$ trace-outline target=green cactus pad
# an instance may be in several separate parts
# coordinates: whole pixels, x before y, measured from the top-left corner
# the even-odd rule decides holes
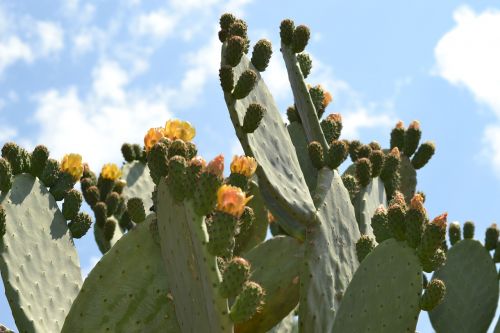
[[[415,195],[416,191],[417,181],[417,176],[415,168],[412,165],[408,157],[401,155],[400,169],[399,169],[401,177],[401,181],[399,190],[403,193],[407,202],[410,202],[411,198]]]
[[[55,200],[45,187],[33,176],[26,174],[15,176],[11,191],[2,195],[0,202],[6,213],[6,233],[0,241],[0,267],[7,297],[17,326],[20,332],[59,332],[74,299],[78,293],[82,282],[78,256],[64,218],[58,208]]]
[[[301,123],[297,122],[293,122],[287,125],[287,129],[295,149],[299,164],[305,178],[306,183],[309,189],[310,194],[314,191],[317,181],[318,170],[314,167],[308,154],[308,141]]]
[[[181,332],[176,319],[172,298],[169,292],[166,275],[161,256],[160,246],[154,241],[150,232],[150,225],[155,219],[153,213],[146,221],[132,230],[119,241],[97,264],[88,276],[65,321],[62,333],[95,332]]]
[[[348,287],[336,316],[333,328],[327,331],[332,332],[415,332],[418,317],[420,310],[419,302],[422,289],[422,270],[414,249],[410,248],[405,242],[399,242],[393,239],[389,239],[378,245],[363,261],[354,275]]]
[[[130,163],[126,163],[122,168],[122,178],[127,182],[127,186],[123,190],[122,196],[127,200],[134,197],[138,197],[142,199],[147,214],[150,208],[153,204],[151,194],[153,192],[155,185],[150,175],[149,169],[145,163],[139,161],[135,161]]]
[[[499,296],[498,274],[491,257],[480,242],[470,239],[465,239],[458,242],[448,250],[446,264],[434,273],[433,278],[441,279],[446,284],[446,292],[443,302],[428,314],[435,330],[442,333],[461,332],[473,333],[478,332],[486,332],[495,314]]]
[[[378,177],[373,179],[368,186],[361,188],[360,192],[357,195],[354,202],[355,213],[359,228],[361,234],[370,236],[374,236],[372,227],[371,226],[371,219],[376,209],[382,205],[387,206],[386,199],[386,194],[383,182]]]
[[[291,311],[296,307],[299,299],[299,282],[300,266],[303,255],[304,246],[292,237],[284,236],[278,236],[268,240],[251,250],[244,257],[251,263],[251,274],[250,279],[260,284],[266,292],[263,306],[261,311],[253,316],[250,320],[236,325],[235,332],[242,333],[265,332],[277,324]]]
[[[164,266],[167,272],[174,272],[167,277],[167,281],[170,287],[180,328],[184,332],[232,332],[233,326],[229,318],[227,300],[220,296],[218,288],[221,278],[217,265],[216,258],[208,253],[206,246],[208,238],[204,217],[196,215],[190,202],[177,203],[172,197],[165,179],[161,179],[157,192],[157,201],[159,205],[157,209],[158,227],[161,243],[161,249]]]
[[[341,303],[341,299],[352,277],[358,266],[358,261],[356,251],[356,243],[360,236],[354,210],[348,192],[344,186],[341,178],[337,171],[333,171],[323,168],[321,172],[331,176],[327,177],[318,176],[318,180],[323,178],[323,187],[330,188],[322,200],[318,200],[318,210],[316,223],[308,226],[305,243],[305,259],[302,265],[300,279],[301,288],[300,292],[299,321],[300,328],[308,332],[330,332],[332,327],[336,312]],[[348,332],[348,330],[340,330],[337,332]]]
[[[313,203],[290,138],[274,100],[259,73],[256,72],[257,82],[254,88],[247,97],[236,101],[230,94],[225,93],[225,99],[237,135],[247,156],[253,156],[258,162],[257,174],[261,188],[266,187],[269,194],[265,201],[270,200],[276,202],[268,204],[274,215],[281,215],[272,207],[290,207],[288,214],[293,215],[305,225],[315,211]],[[244,133],[241,127],[247,108],[252,103],[260,103],[267,110],[258,128],[251,134]],[[249,68],[254,69],[247,57],[243,56],[238,66],[234,68],[236,78]]]

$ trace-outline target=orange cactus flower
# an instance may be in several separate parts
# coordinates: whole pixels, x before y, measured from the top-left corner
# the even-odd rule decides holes
[[[222,177],[224,169],[224,157],[221,153],[221,155],[216,156],[213,160],[209,162],[206,168],[207,172],[217,176]]]
[[[329,91],[323,90],[324,98],[322,103],[324,108],[325,108],[331,103],[333,99],[333,98]]]
[[[116,164],[110,163],[104,165],[101,172],[101,176],[105,179],[111,180],[115,180],[119,178],[120,177],[122,173],[121,171]]]
[[[173,140],[180,139],[186,142],[190,141],[195,137],[196,133],[195,129],[189,122],[176,119],[166,121],[165,129],[164,130],[165,136]]]
[[[159,127],[160,128],[150,128],[146,134],[144,138],[144,144],[147,152],[148,151],[159,141],[159,140],[165,136],[163,128]]]
[[[61,162],[60,169],[64,172],[66,172],[72,175],[73,179],[76,181],[80,179],[83,174],[84,164],[83,166],[82,160],[82,156],[78,154],[75,154],[71,153],[73,154],[68,154],[64,156]]]
[[[245,193],[238,187],[227,185],[222,185],[219,189],[217,193],[217,205],[216,209],[239,218],[243,212],[246,205],[254,196],[247,197]]]
[[[235,155],[231,163],[230,168],[232,173],[236,173],[241,174],[248,178],[250,178],[255,172],[257,167],[257,163],[255,159],[251,157],[245,156],[237,156]]]

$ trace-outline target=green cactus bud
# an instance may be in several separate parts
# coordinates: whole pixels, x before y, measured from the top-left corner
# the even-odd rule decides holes
[[[400,241],[405,240],[406,234],[406,226],[405,221],[406,209],[398,204],[393,204],[389,206],[387,214],[388,220],[388,224],[392,234],[393,238],[394,238]]]
[[[112,192],[107,195],[105,203],[106,203],[107,209],[107,215],[108,217],[114,215],[117,210],[121,200],[121,198],[119,194],[115,192]]]
[[[266,110],[261,104],[253,103],[248,106],[248,107],[244,117],[243,124],[242,128],[245,133],[253,133],[258,127],[266,111]]]
[[[102,228],[104,225],[107,219],[107,206],[104,202],[100,201],[95,204],[93,208],[94,213],[96,221],[96,225]]]
[[[247,26],[246,22],[240,19],[235,19],[231,24],[228,31],[230,36],[238,36],[244,39],[247,39]]]
[[[227,93],[231,93],[233,89],[234,85],[234,74],[232,66],[228,65],[222,65],[219,71],[219,77],[221,86],[223,91]]]
[[[96,182],[92,179],[88,177],[84,177],[86,178],[81,178],[80,183],[80,187],[83,194],[85,195],[85,194],[91,186],[95,186],[96,184]]]
[[[186,157],[185,155],[186,160],[190,160],[196,156],[198,152],[197,146],[192,142],[185,142],[186,152]]]
[[[405,130],[404,125],[402,121],[399,121],[391,132],[390,145],[390,149],[397,147],[399,151],[403,151],[405,143]]]
[[[222,184],[222,178],[219,176],[205,171],[201,173],[198,184],[194,192],[193,200],[193,204],[195,211],[198,215],[203,216],[209,213],[214,207],[216,203],[217,198],[216,194],[217,190]]]
[[[343,127],[342,122],[342,116],[338,113],[328,115],[325,119],[322,120],[320,124],[326,140],[330,144],[333,140],[338,140],[341,134],[341,131]]]
[[[468,221],[464,223],[463,228],[463,238],[466,239],[473,239],[474,237],[475,226],[473,222],[472,221]]]
[[[360,262],[361,263],[364,259],[375,247],[375,242],[373,238],[369,236],[365,235],[362,235],[360,239],[357,241],[356,246],[356,251],[359,263]]]
[[[235,244],[235,235],[237,223],[237,218],[230,214],[216,210],[207,223],[207,229],[209,236],[209,241],[207,245],[207,249],[210,254],[227,258],[231,257],[232,255]]]
[[[128,211],[126,209],[119,220],[119,226],[124,230],[130,230],[133,228],[134,224],[131,219]]]
[[[5,235],[6,231],[6,215],[5,210],[1,204],[0,207],[0,239]]]
[[[343,175],[341,179],[342,179],[344,187],[348,190],[351,201],[353,201],[359,192],[360,190],[358,183],[354,176],[350,175]]]
[[[136,158],[135,152],[133,147],[131,144],[125,143],[121,146],[121,151],[124,159],[125,159],[126,162],[131,162],[135,160]]]
[[[246,41],[241,37],[237,36],[233,36],[228,39],[226,48],[225,53],[225,58],[226,62],[229,66],[234,67],[238,65],[244,52]]]
[[[407,129],[405,133],[404,148],[404,154],[408,157],[412,156],[415,152],[416,151],[420,141],[421,137],[421,133],[420,124],[419,122],[415,120],[415,121],[411,122]]]
[[[245,70],[241,75],[238,80],[234,89],[233,93],[233,97],[237,99],[241,99],[246,97],[251,92],[255,85],[257,80],[257,74],[252,70]]]
[[[219,290],[222,297],[226,298],[235,297],[242,291],[244,284],[248,281],[250,274],[250,265],[248,261],[239,257],[235,257],[226,264]]]
[[[260,39],[254,46],[251,61],[254,66],[259,72],[264,72],[267,67],[269,63],[272,53],[272,45],[270,41],[266,39]]]
[[[291,106],[287,108],[287,117],[290,123],[294,122],[298,122],[301,123],[300,115],[299,114],[295,107],[296,106]]]
[[[456,222],[452,222],[449,226],[448,233],[449,239],[452,246],[456,244],[457,242],[461,240],[461,231],[460,224]]]
[[[358,150],[358,159],[363,158],[369,158],[372,152],[372,148],[368,145],[363,144],[363,145],[360,146]]]
[[[328,153],[326,157],[326,165],[333,170],[338,168],[347,158],[348,154],[348,148],[347,144],[343,141],[335,140],[331,142]]]
[[[86,190],[88,191],[83,192],[84,198],[88,205],[92,208],[95,206],[100,199],[100,193],[98,188],[96,187],[98,186],[91,186]]]
[[[75,218],[79,211],[82,203],[83,198],[79,191],[75,190],[76,189],[72,189],[68,191],[64,197],[64,201],[62,207],[62,213],[65,219],[68,220],[72,220]]]
[[[97,186],[99,189],[100,195],[100,199],[101,201],[105,201],[108,195],[113,189],[115,185],[115,180],[111,179],[105,178],[100,175],[97,182]]]
[[[389,224],[388,219],[388,215],[387,211],[383,205],[380,205],[375,211],[371,219],[371,224],[373,231],[375,237],[377,242],[380,243],[392,237],[392,233]]]
[[[307,53],[299,53],[301,54],[297,54],[297,60],[299,64],[302,74],[305,80],[308,77],[311,71],[312,67],[312,61],[310,57]]]
[[[90,228],[92,223],[92,221],[91,217],[87,214],[83,212],[80,212],[69,222],[68,227],[71,233],[72,237],[78,239],[84,236]]]
[[[134,223],[139,223],[143,222],[146,218],[146,214],[144,206],[142,199],[138,197],[133,197],[135,198],[130,198],[127,202],[127,214],[131,221],[136,222]]]
[[[355,176],[359,184],[363,187],[365,187],[370,183],[371,179],[371,163],[369,159],[367,158],[359,158],[355,163]]]
[[[236,19],[234,15],[230,13],[224,13],[220,18],[220,28],[223,30],[227,30],[229,29],[231,25]]]
[[[323,104],[325,97],[325,93],[323,89],[320,85],[316,85],[318,86],[310,87],[309,89],[309,93],[319,119],[321,118],[325,110],[325,108]]]
[[[404,195],[399,191],[396,191],[393,196],[391,200],[389,201],[389,205],[391,205],[395,204],[400,205],[406,212],[407,208],[407,207]]]
[[[252,208],[247,206],[246,205],[242,214],[239,219],[240,233],[240,234],[244,233],[250,229],[252,225],[255,220],[255,214]]]
[[[126,181],[121,179],[117,179],[114,184],[112,191],[117,193],[121,195],[124,189],[127,185],[127,183]]]
[[[171,158],[175,156],[179,156],[185,158],[187,157],[188,153],[187,145],[186,144],[183,140],[179,139],[174,139],[176,140],[173,140],[168,150],[168,158]]]
[[[57,180],[54,185],[50,187],[50,192],[53,196],[56,201],[60,201],[63,200],[67,192],[73,188],[76,182],[71,174],[67,172],[60,172]]]
[[[293,35],[292,45],[292,49],[295,53],[299,53],[304,51],[304,50],[307,45],[310,38],[310,31],[308,27],[304,25],[300,25],[295,28]]]
[[[440,304],[444,298],[446,289],[444,282],[438,279],[432,279],[428,284],[426,289],[420,300],[420,308],[425,311],[429,311],[433,310],[436,306]]]
[[[0,158],[0,191],[2,192],[6,192],[10,190],[12,186],[12,170],[10,164],[6,159],[2,158]]]
[[[61,172],[60,170],[59,163],[57,160],[52,159],[48,159],[45,167],[40,178],[40,179],[44,184],[45,186],[50,187],[54,185],[57,181]]]
[[[31,155],[31,174],[35,177],[40,177],[44,169],[46,164],[49,157],[49,153],[48,148],[42,145],[37,145],[34,149]]]
[[[321,169],[324,165],[324,156],[323,149],[320,143],[316,141],[312,141],[314,142],[309,143],[308,148],[309,156],[313,165],[318,169]]]
[[[226,41],[229,34],[228,30],[220,30],[218,33],[219,40],[222,44],[223,43]]]
[[[163,142],[157,142],[151,149],[148,154],[148,159],[147,163],[149,168],[151,177],[154,182],[157,186],[161,177],[165,177],[168,173],[168,149],[167,145]]]
[[[238,173],[231,173],[228,178],[227,180],[227,184],[230,185],[241,188],[244,191],[246,191],[248,187],[248,179],[245,175]]]
[[[29,153],[25,149],[20,147],[16,144],[12,142],[7,142],[2,149],[2,157],[9,161],[11,166],[13,175],[30,172],[31,168],[31,157]]]
[[[145,150],[141,145],[137,144],[133,144],[132,146],[134,150],[135,159],[141,161],[146,162],[146,154]]]
[[[246,283],[242,291],[238,296],[232,306],[230,312],[230,317],[233,322],[237,323],[245,321],[249,319],[256,313],[259,311],[263,303],[265,293],[260,285],[252,281]]]
[[[412,159],[411,162],[414,168],[418,170],[425,166],[434,154],[435,152],[435,144],[432,142],[426,142],[421,145]]]
[[[180,202],[183,201],[186,196],[186,187],[187,183],[186,176],[187,163],[184,157],[177,155],[170,158],[169,163],[169,175],[167,179],[169,185],[169,189],[174,199]]]
[[[206,163],[204,159],[200,157],[194,157],[189,161],[186,173],[186,198],[190,199],[193,198],[194,192],[201,174],[201,172]]]
[[[446,223],[447,215],[448,214],[444,213],[435,218],[431,223],[427,223],[422,237],[421,243],[418,249],[419,256],[422,258],[432,258],[436,250],[441,247],[446,235]]]
[[[372,177],[374,178],[379,176],[382,171],[384,164],[385,158],[385,154],[380,150],[373,150],[369,158],[372,165]]]
[[[434,253],[434,254],[429,257],[420,257],[421,265],[422,263],[422,268],[424,271],[429,273],[436,270],[442,266],[443,266],[446,261],[446,251],[442,248],[438,248]]]
[[[376,141],[373,141],[369,143],[369,145],[372,149],[372,151],[381,150],[382,150],[382,148],[380,144]]]
[[[294,33],[295,27],[294,21],[290,19],[286,19],[281,22],[280,27],[280,34],[281,42],[287,46],[292,44],[293,40]]]
[[[384,165],[381,173],[380,174],[381,179],[385,182],[389,181],[393,178],[394,174],[398,172],[399,170],[401,159],[399,149],[395,147],[385,156]]]
[[[408,244],[413,248],[417,248],[421,241],[423,230],[424,232],[424,225],[427,219],[425,207],[424,209],[423,204],[423,200],[420,195],[416,194],[411,201],[410,209],[406,213],[405,217],[406,231],[406,239]]]
[[[361,142],[358,140],[353,140],[349,142],[349,154],[352,162],[356,162],[358,158],[358,155],[359,149],[361,146]]]
[[[115,220],[111,219],[107,219],[103,227],[103,232],[104,238],[108,241],[109,241],[113,238],[115,230],[116,230],[116,224]]]
[[[18,153],[19,147],[16,143],[12,142],[8,142],[6,143],[5,143],[1,150],[2,157],[8,160],[10,158],[12,158]]]
[[[499,237],[499,229],[498,229],[496,224],[492,224],[491,226],[487,228],[485,236],[485,245],[484,243],[485,248],[489,251],[494,250],[496,249]]]

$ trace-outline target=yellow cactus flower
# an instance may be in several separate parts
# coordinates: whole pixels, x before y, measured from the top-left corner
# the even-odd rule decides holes
[[[64,156],[61,162],[60,169],[64,172],[71,174],[74,180],[77,181],[80,179],[83,174],[84,164],[83,166],[82,160],[82,156],[78,154],[75,154],[71,153],[73,154],[68,154]]]
[[[121,171],[117,165],[113,163],[108,163],[110,164],[105,164],[102,168],[101,172],[101,176],[105,179],[111,180],[115,180],[119,178],[122,174]]]
[[[191,126],[190,122],[174,119],[166,122],[165,128],[164,130],[165,136],[173,140],[180,139],[186,142],[190,141],[195,137],[196,133],[195,128]]]
[[[156,128],[150,128],[146,134],[144,138],[144,144],[147,152],[148,151],[159,141],[159,140],[165,136],[164,131],[164,129],[160,127]]]
[[[209,162],[206,168],[206,172],[210,173],[216,176],[221,177],[223,173],[224,169],[224,157],[221,153],[221,155],[216,156],[213,160]]]
[[[248,178],[252,176],[255,172],[257,167],[257,163],[255,159],[251,157],[245,156],[237,156],[235,155],[231,163],[230,168],[231,172],[241,174]]]
[[[220,211],[224,212],[239,218],[243,212],[246,205],[254,196],[247,197],[245,193],[238,187],[227,185],[222,185],[219,189],[217,193],[217,205],[216,209]]]

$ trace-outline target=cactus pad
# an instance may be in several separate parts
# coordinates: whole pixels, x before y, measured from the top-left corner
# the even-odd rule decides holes
[[[150,174],[149,169],[145,163],[139,161],[135,161],[130,163],[126,163],[122,168],[122,178],[127,182],[127,186],[123,190],[123,195],[125,199],[136,197],[142,198],[146,212],[147,214],[150,208],[153,204],[151,194],[154,189],[154,184]]]
[[[373,179],[366,187],[362,188],[356,197],[354,203],[355,212],[360,232],[363,235],[373,236],[373,230],[371,226],[371,219],[376,209],[382,205],[386,206],[386,195],[383,182],[378,177]]]

